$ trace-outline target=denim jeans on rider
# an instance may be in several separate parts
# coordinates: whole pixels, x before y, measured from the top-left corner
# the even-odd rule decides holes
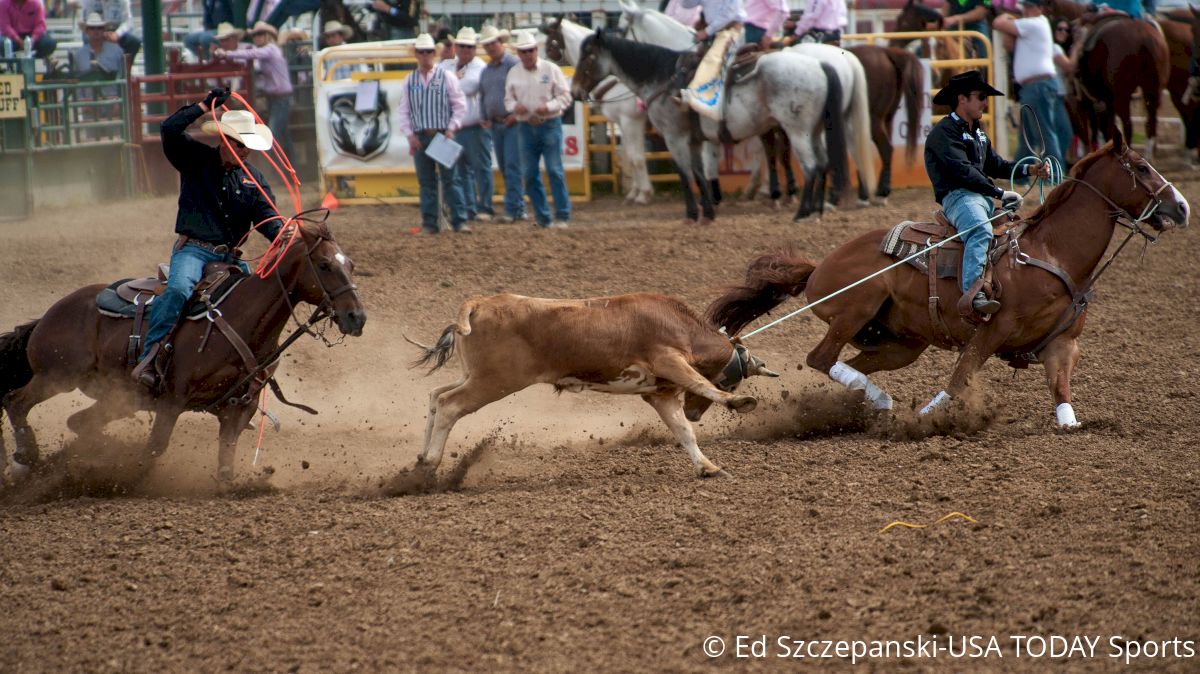
[[[544,161],[555,206],[554,219],[563,222],[570,221],[571,209],[562,162],[563,138],[561,118],[552,118],[535,125],[524,122],[519,124],[522,148],[521,152],[525,190],[530,199],[538,225],[546,227],[551,224],[551,214],[544,186],[540,176],[539,160]]]
[[[413,155],[419,186],[419,202],[423,229],[427,232],[438,233],[438,217],[441,204],[439,200],[439,181],[441,187],[442,197],[449,212],[453,229],[460,230],[465,220],[465,210],[461,204],[463,197],[462,192],[454,178],[454,170],[445,168],[426,155],[424,149],[437,136],[435,132],[426,131],[417,133],[423,146]]]
[[[1063,127],[1071,128],[1054,77],[1022,85],[1019,94],[1019,102],[1023,105],[1029,105],[1036,112],[1045,144],[1045,156],[1055,158],[1061,166],[1065,167],[1064,161],[1067,148],[1062,147],[1060,137]],[[1016,158],[1021,159],[1030,155],[1031,151],[1025,143],[1024,134],[1020,134]],[[1030,128],[1028,132],[1031,139],[1038,141],[1038,135],[1036,129]]]
[[[202,279],[205,265],[211,262],[227,261],[231,260],[230,256],[213,252],[198,246],[187,244],[172,253],[169,264],[169,274],[166,288],[163,293],[152,302],[149,313],[147,334],[139,360],[147,356],[152,346],[162,340],[176,323],[190,298],[197,283]],[[240,263],[245,271],[246,267],[244,263]]]
[[[992,217],[993,203],[991,199],[975,192],[964,189],[958,189],[949,193],[942,201],[943,212],[959,233],[971,229],[962,236],[964,246],[961,279],[962,292],[966,293],[983,272],[985,259],[993,234],[992,223],[987,221]]]
[[[505,190],[504,201],[504,210],[508,216],[518,220],[526,214],[524,199],[520,135],[519,124],[508,128],[501,123],[492,123],[491,136],[497,163],[503,177]]]

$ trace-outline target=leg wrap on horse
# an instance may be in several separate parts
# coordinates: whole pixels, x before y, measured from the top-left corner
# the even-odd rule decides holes
[[[842,384],[852,391],[863,390],[866,401],[871,403],[874,409],[881,410],[890,410],[893,406],[892,398],[885,392],[869,380],[868,376],[847,365],[839,360],[830,370],[828,374],[833,380]]]
[[[1060,403],[1056,408],[1056,415],[1058,426],[1066,428],[1074,428],[1080,425],[1076,418],[1072,405],[1069,403]]]
[[[12,458],[15,463],[30,467],[37,465],[40,455],[35,434],[32,428],[28,426],[13,429],[15,446]]]
[[[919,415],[923,416],[932,412],[953,399],[947,392],[943,390],[938,393],[929,403],[920,410]]]

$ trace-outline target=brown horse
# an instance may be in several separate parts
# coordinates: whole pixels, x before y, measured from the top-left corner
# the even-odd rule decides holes
[[[1150,237],[1143,224],[1157,231],[1187,225],[1190,208],[1183,195],[1132,149],[1117,132],[1111,142],[1078,162],[1066,183],[1057,188],[1023,226],[1024,231],[992,271],[1003,288],[1003,307],[987,322],[977,326],[960,319],[951,302],[938,307],[945,332],[934,325],[929,312],[928,275],[903,263],[812,307],[812,311],[829,326],[824,338],[808,355],[806,364],[853,389],[862,390],[877,409],[891,409],[892,399],[867,378],[870,373],[898,369],[913,363],[929,345],[961,350],[948,390],[939,394],[923,413],[968,390],[971,377],[994,353],[1015,366],[1040,360],[1044,365],[1060,426],[1076,426],[1068,383],[1080,352],[1077,343],[1096,271],[1118,222],[1125,219],[1134,232]],[[805,292],[809,298],[823,298],[893,264],[894,260],[879,251],[886,230],[876,230],[844,244],[817,264],[788,254],[759,257],[749,265],[746,285],[732,289],[709,308],[708,318],[733,334],[789,297]],[[958,297],[958,280],[939,280],[939,295]],[[846,343],[852,343],[862,352],[845,363],[837,360]]]
[[[1084,37],[1090,47],[1081,54],[1078,71],[1075,76],[1083,93],[1093,103],[1099,122],[1099,130],[1108,138],[1114,137],[1117,118],[1121,121],[1121,129],[1127,139],[1133,138],[1130,103],[1134,92],[1140,88],[1146,111],[1146,137],[1145,156],[1152,160],[1157,130],[1157,114],[1162,86],[1167,82],[1169,61],[1167,45],[1161,32],[1151,22],[1125,17],[1115,17],[1099,22],[1090,29],[1096,33]]]
[[[905,102],[907,127],[906,157],[909,163],[913,162],[920,133],[920,108],[926,93],[923,68],[918,57],[905,49],[868,45],[860,45],[846,48],[862,62],[868,84],[872,139],[882,159],[882,163],[875,197],[886,198],[891,192],[891,167],[893,152],[891,133],[893,122],[903,97]]]
[[[937,9],[927,6],[916,0],[908,0],[897,17],[895,27],[895,32],[922,32],[943,30],[945,18]],[[976,57],[974,40],[959,36],[947,36],[922,41],[916,53],[920,57],[938,60],[958,60]],[[966,67],[936,69],[934,88],[942,88],[950,77],[966,70]],[[890,47],[905,48],[914,40],[894,37],[890,42]],[[930,41],[934,52],[930,54]]]
[[[174,355],[161,392],[153,399],[129,379],[126,358],[132,320],[107,317],[97,312],[96,299],[104,284],[81,288],[58,301],[39,319],[0,336],[0,397],[15,431],[14,475],[38,464],[39,448],[27,416],[31,408],[54,395],[78,389],[97,402],[67,419],[68,427],[82,437],[100,433],[106,424],[143,408],[154,412],[154,421],[145,453],[147,460],[160,455],[167,447],[177,419],[183,411],[211,411],[219,418],[219,478],[226,483],[232,478],[232,466],[238,436],[246,428],[256,406],[254,395],[266,377],[248,381],[246,360],[221,330],[212,330],[208,320],[184,321],[173,337]],[[295,221],[280,233],[281,240],[297,235],[273,272],[262,277],[254,273],[237,285],[219,307],[225,320],[261,366],[271,366],[281,334],[296,304],[303,302],[319,307],[309,324],[328,315],[344,334],[359,336],[367,318],[352,279],[353,263],[344,255],[324,221]],[[0,472],[3,476],[5,453],[0,445]]]
[[[1185,147],[1193,151],[1188,159],[1194,164],[1200,160],[1200,105],[1196,101],[1185,105],[1182,98],[1188,84],[1190,61],[1191,55],[1197,51],[1200,32],[1195,30],[1195,10],[1189,11],[1166,15],[1168,20],[1160,21],[1169,50],[1169,76],[1167,82],[1167,89],[1172,102],[1179,113],[1185,129]]]

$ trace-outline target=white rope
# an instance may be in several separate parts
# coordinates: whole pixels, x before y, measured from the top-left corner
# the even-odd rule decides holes
[[[740,339],[745,340],[818,305],[844,292],[860,285],[880,275],[921,256],[979,227],[992,222],[1001,217],[1010,213],[1008,210],[1004,210],[987,220],[972,227],[959,231],[955,234],[937,243],[933,244],[910,255],[876,272],[777,319],[744,335]]]

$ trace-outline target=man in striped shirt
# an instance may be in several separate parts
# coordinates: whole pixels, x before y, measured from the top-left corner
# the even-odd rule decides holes
[[[465,99],[459,86],[458,78],[437,66],[436,45],[431,35],[424,33],[417,37],[414,46],[418,67],[405,79],[400,91],[400,130],[408,139],[410,153],[414,159],[419,184],[420,206],[423,230],[429,234],[437,234],[439,209],[438,188],[439,182],[451,216],[451,223],[454,231],[466,233],[472,231],[465,221],[465,210],[462,205],[463,195],[460,187],[454,179],[454,170],[443,167],[426,155],[425,150],[439,132],[451,139],[461,125],[466,109]]]

